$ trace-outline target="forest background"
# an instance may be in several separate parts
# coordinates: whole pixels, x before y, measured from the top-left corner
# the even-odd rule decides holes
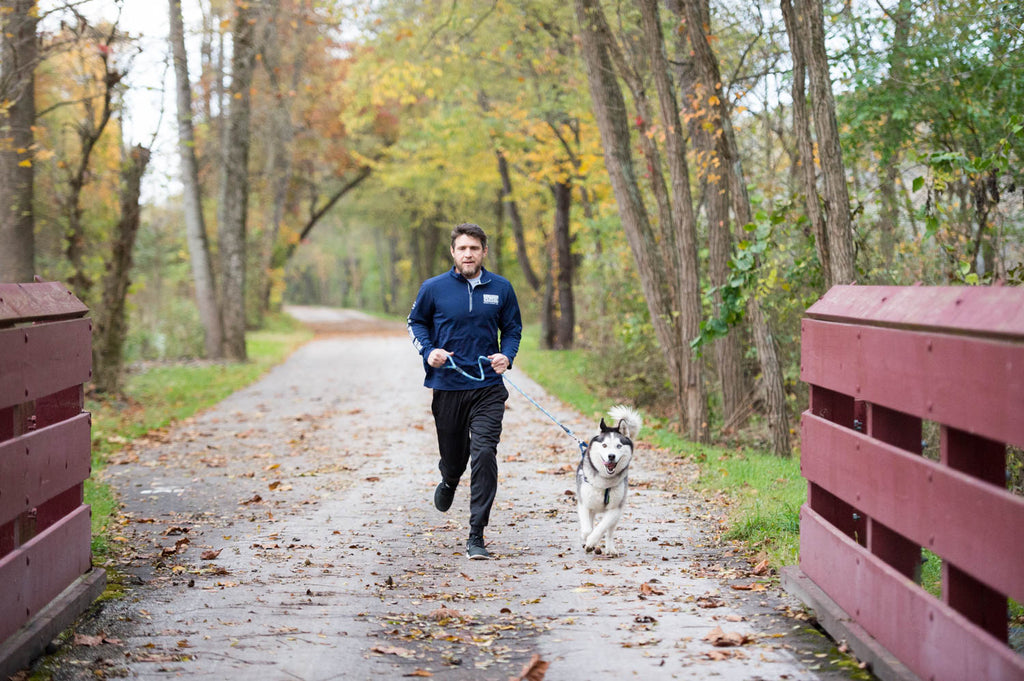
[[[1,0],[0,5],[0,281],[59,280],[93,309],[96,395],[119,395],[127,367],[144,360],[246,360],[245,336],[285,302],[342,306],[404,317],[422,280],[449,267],[448,232],[458,222],[478,222],[491,234],[488,268],[511,278],[540,347],[585,353],[589,363],[572,377],[598,394],[635,405],[697,442],[739,443],[788,456],[797,449],[794,424],[807,399],[798,377],[800,315],[833,284],[1020,285],[1023,279],[1024,6],[978,0],[782,0],[749,4],[727,0],[574,0],[377,0],[174,0],[149,6],[170,17],[168,36],[140,36],[122,28],[114,0]],[[156,138],[126,138],[142,46],[163,50],[163,118],[178,143],[175,157],[153,152]],[[178,166],[177,182],[155,193],[144,190],[153,163]]]

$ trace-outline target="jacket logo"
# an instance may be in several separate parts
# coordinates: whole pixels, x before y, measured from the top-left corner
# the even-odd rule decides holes
[[[499,296],[495,294],[483,294],[483,304],[498,305],[499,303]]]

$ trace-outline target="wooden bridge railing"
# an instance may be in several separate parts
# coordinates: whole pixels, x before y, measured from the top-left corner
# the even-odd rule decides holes
[[[837,286],[809,309],[802,323],[801,379],[810,385],[810,407],[802,416],[802,471],[809,484],[808,500],[801,513],[800,569],[842,612],[833,618],[865,632],[897,660],[894,666],[930,681],[1024,679],[1024,658],[1007,645],[1008,597],[1024,603],[1024,499],[1006,490],[1006,445],[1024,446],[1024,290],[1012,288],[894,287]],[[941,598],[935,598],[919,586],[923,547],[941,558]],[[925,436],[937,441],[938,456],[925,451]]]
[[[91,323],[84,305],[57,282],[28,284],[0,284],[0,678],[5,678],[27,664],[58,633],[76,618],[105,587],[105,572],[91,567],[91,511],[83,502],[83,484],[91,469],[90,415],[83,411],[83,385],[91,376]]]

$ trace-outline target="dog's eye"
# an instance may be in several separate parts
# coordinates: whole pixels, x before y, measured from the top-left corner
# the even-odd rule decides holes
[[[617,450],[622,448],[622,444],[620,443],[616,445]]]

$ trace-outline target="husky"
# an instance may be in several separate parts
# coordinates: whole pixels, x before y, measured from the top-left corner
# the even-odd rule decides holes
[[[602,417],[600,424],[600,433],[591,439],[582,457],[576,473],[577,510],[579,516],[581,541],[586,552],[603,553],[598,545],[603,536],[605,552],[612,556],[616,554],[613,533],[623,513],[628,487],[628,470],[633,456],[633,440],[639,432],[642,422],[639,412],[629,407],[618,405],[608,411],[613,425],[607,425]],[[601,518],[595,528],[595,517],[600,514]]]

